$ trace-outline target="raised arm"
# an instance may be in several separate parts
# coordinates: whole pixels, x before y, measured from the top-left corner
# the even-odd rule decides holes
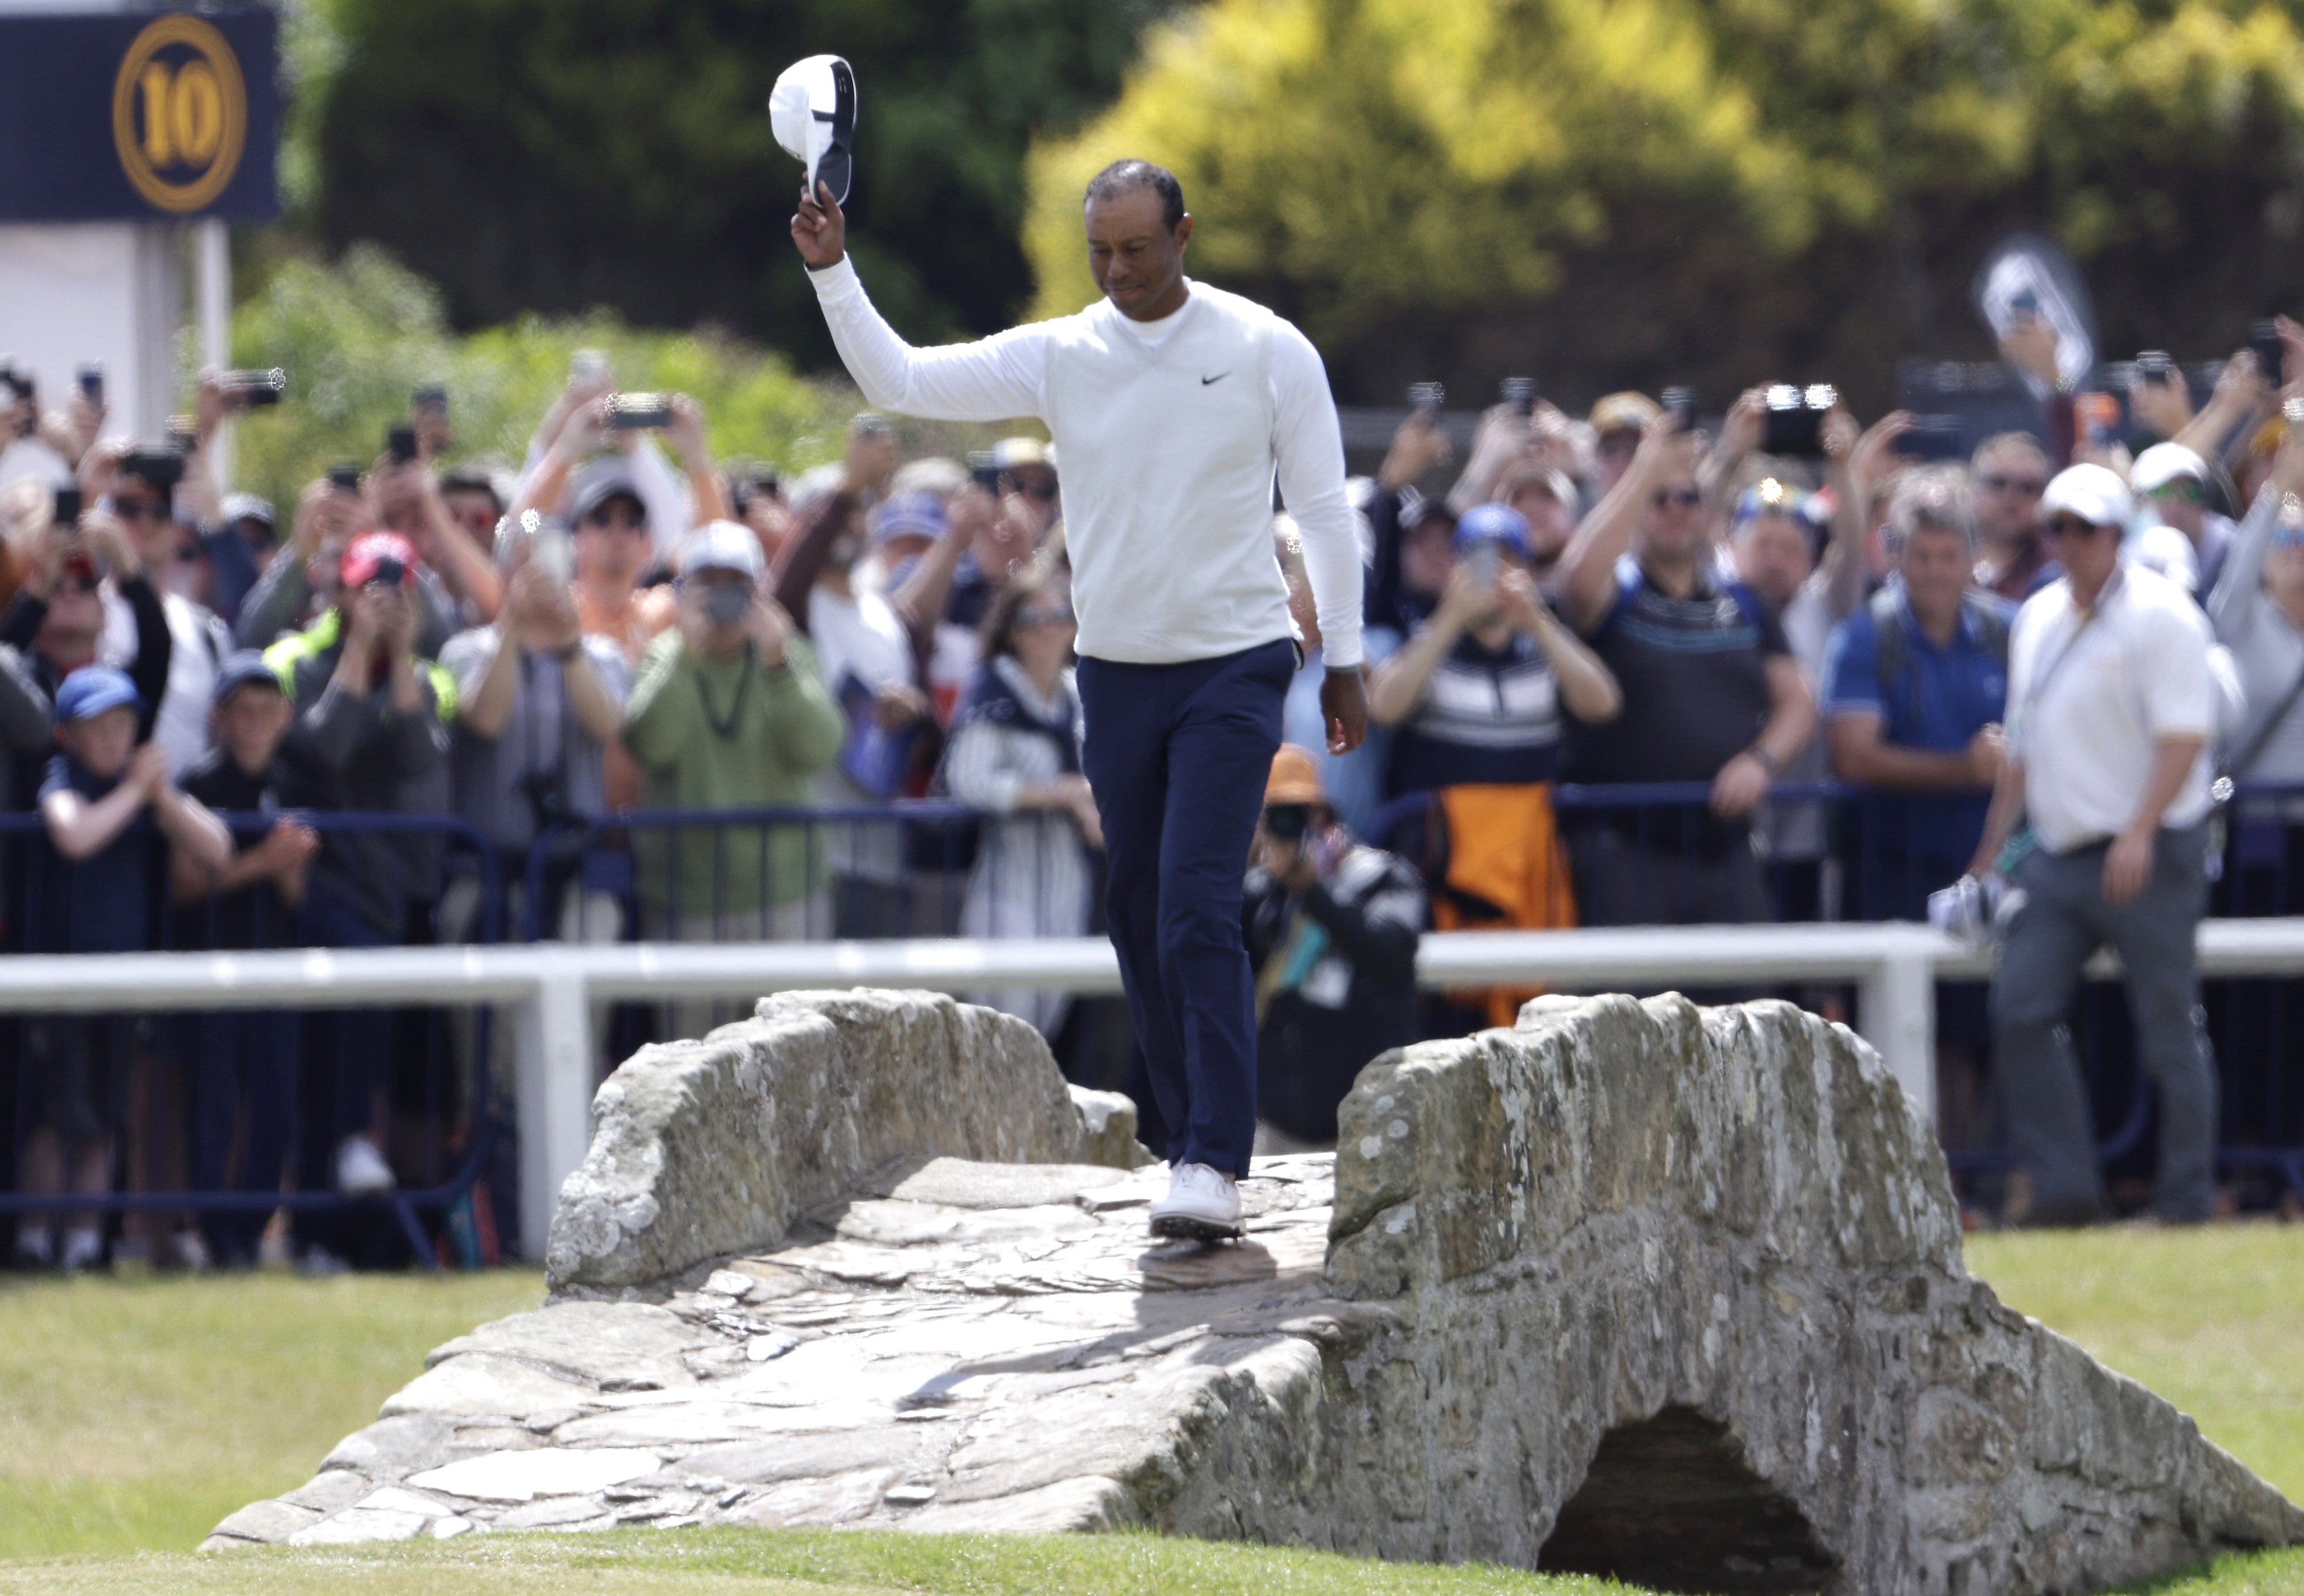
[[[1040,414],[1045,359],[1044,332],[1036,325],[1015,328],[979,342],[921,350],[906,344],[872,305],[844,251],[844,217],[827,189],[819,183],[817,199],[803,196],[791,229],[821,304],[836,348],[851,377],[872,404],[885,410],[928,419],[988,421]]]

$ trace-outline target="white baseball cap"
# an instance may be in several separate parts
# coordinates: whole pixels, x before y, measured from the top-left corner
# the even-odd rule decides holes
[[[704,571],[721,570],[740,573],[757,582],[765,573],[765,561],[758,538],[749,527],[730,521],[715,521],[691,532],[682,549],[677,573],[683,579]]]
[[[2049,482],[2039,505],[2038,516],[2043,524],[2060,514],[2069,514],[2096,526],[2124,526],[2133,511],[2133,498],[2129,488],[2114,471],[2101,464],[2083,463],[2066,468]]]
[[[2149,495],[2178,479],[2188,477],[2205,484],[2209,474],[2203,458],[2190,447],[2173,442],[2162,442],[2145,450],[2136,460],[2130,471],[2129,482],[2134,492]]]
[[[851,182],[853,137],[859,98],[852,69],[843,58],[823,54],[796,63],[782,72],[767,101],[773,133],[778,144],[805,166],[808,179],[807,191],[812,196],[819,181],[830,189],[834,203],[845,204]]]

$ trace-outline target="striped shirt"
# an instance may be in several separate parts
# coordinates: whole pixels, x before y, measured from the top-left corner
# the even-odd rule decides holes
[[[1557,682],[1549,660],[1531,637],[1515,631],[1500,648],[1492,650],[1467,633],[1436,667],[1422,701],[1396,739],[1392,764],[1393,791],[1403,793],[1467,784],[1526,785],[1552,779],[1559,764],[1562,733]]]

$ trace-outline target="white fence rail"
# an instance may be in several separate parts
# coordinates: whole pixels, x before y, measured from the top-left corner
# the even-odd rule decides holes
[[[757,996],[776,990],[870,986],[958,991],[1014,987],[1105,994],[1121,989],[1112,947],[1099,938],[730,944],[558,945],[15,956],[0,960],[0,1011],[178,1010],[256,1006],[339,1007],[425,1003],[494,1003],[513,1007],[524,1245],[539,1255],[560,1183],[585,1156],[597,1062],[589,1016],[595,1000]],[[1427,934],[1419,950],[1418,980],[1427,989],[1483,984],[1538,985],[1570,992],[1853,981],[1859,989],[1857,1024],[1910,1094],[1934,1113],[1934,981],[1988,976],[1989,958],[1926,927],[1906,924],[1829,924]],[[2198,937],[2203,973],[2213,977],[2304,973],[2304,918],[2204,921]],[[2118,972],[2108,955],[2090,968],[2100,978]]]

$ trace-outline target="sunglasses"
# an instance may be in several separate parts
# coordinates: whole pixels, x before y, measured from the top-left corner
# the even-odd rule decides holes
[[[2206,502],[2206,490],[2203,484],[2190,478],[2177,478],[2151,490],[2151,497],[2156,499],[2171,500],[2188,505],[2200,505]]]
[[[166,511],[158,500],[139,497],[114,497],[113,506],[114,514],[122,520],[157,520],[162,518]]]
[[[1660,509],[1671,506],[1690,509],[1699,506],[1702,502],[1702,496],[1697,489],[1663,490],[1655,494],[1652,501],[1655,507]]]
[[[644,531],[648,523],[644,514],[621,509],[614,510],[604,508],[593,511],[584,518],[584,525],[626,531]]]
[[[1016,614],[1016,624],[1021,626],[1034,626],[1073,624],[1076,617],[1072,607],[1067,604],[1028,605],[1020,607]]]
[[[1016,490],[1024,497],[1039,503],[1053,503],[1058,496],[1058,487],[1055,483],[1027,480],[1016,483]]]
[[[2048,536],[2055,538],[2089,538],[2111,530],[2068,514],[2058,514],[2048,521],[2045,529]]]
[[[1611,456],[1628,455],[1637,453],[1640,436],[1637,431],[1621,430],[1604,435],[1597,442],[1597,450],[1601,454]]]
[[[2304,548],[2304,527],[2282,526],[2275,529],[2272,537],[2273,547],[2286,550]]]
[[[176,562],[188,565],[199,563],[205,556],[205,551],[198,543],[180,543],[175,546],[173,552]]]
[[[63,593],[80,594],[91,594],[97,592],[100,584],[98,577],[82,572],[66,573],[59,579],[58,590]]]
[[[1268,834],[1277,841],[1292,842],[1300,840],[1309,831],[1311,817],[1310,806],[1302,804],[1273,804],[1264,811],[1264,826]]]
[[[1986,490],[1995,493],[2016,493],[2027,497],[2037,497],[2044,493],[2046,484],[2044,479],[1989,474],[1978,478],[1978,485]]]

